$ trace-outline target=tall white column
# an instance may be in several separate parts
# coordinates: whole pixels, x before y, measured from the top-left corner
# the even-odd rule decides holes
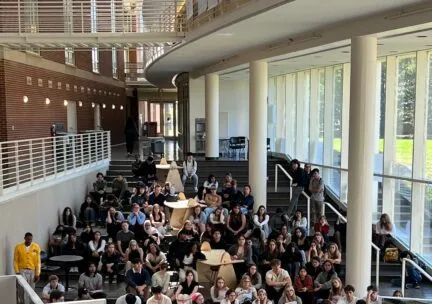
[[[252,188],[255,202],[255,210],[261,205],[266,206],[267,182],[267,151],[266,147],[267,131],[267,119],[268,77],[268,66],[266,61],[254,61],[250,63],[250,79],[249,83],[250,89],[249,118],[249,182]]]
[[[357,293],[361,295],[365,293],[371,279],[371,236],[372,214],[373,177],[374,159],[374,136],[375,132],[376,78],[377,50],[377,38],[362,36],[351,38],[351,74],[350,97],[349,141],[348,180],[348,210],[346,270],[346,283],[355,286]]]
[[[206,138],[205,155],[207,160],[216,159],[219,157],[219,76],[216,74],[207,74],[205,77],[205,107],[206,129]]]

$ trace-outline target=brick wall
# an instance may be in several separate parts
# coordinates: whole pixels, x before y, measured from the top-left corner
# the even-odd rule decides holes
[[[7,136],[6,115],[6,103],[2,102],[1,101],[6,99],[5,98],[4,79],[4,71],[3,66],[4,68],[4,62],[0,61],[0,142],[6,140]]]
[[[101,122],[104,130],[112,130],[112,143],[124,142],[123,129],[126,111],[120,111],[120,105],[125,106],[125,89],[61,73],[55,72],[8,60],[0,60],[0,90],[3,76],[4,74],[4,95],[0,94],[0,140],[12,140],[50,136],[49,128],[52,123],[63,123],[67,127],[67,107],[62,104],[64,100],[82,101],[83,107],[77,107],[77,130],[94,129],[94,111],[91,103],[105,103],[107,108],[101,110]],[[6,129],[6,138],[1,138],[3,124]],[[28,97],[29,102],[25,104],[22,99],[24,95]],[[45,105],[45,98],[50,98],[50,105]],[[6,119],[1,119],[2,113],[6,113]],[[49,88],[48,80],[52,81],[52,88]],[[80,60],[76,59],[78,64],[85,64]],[[111,109],[113,104],[117,106],[115,110]],[[85,92],[80,91],[82,86]],[[57,87],[60,82],[62,87]],[[1,111],[2,106],[6,111]]]

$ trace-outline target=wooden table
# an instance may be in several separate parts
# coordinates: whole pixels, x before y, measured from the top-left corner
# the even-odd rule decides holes
[[[213,284],[216,278],[220,276],[224,278],[226,285],[230,288],[237,288],[237,279],[234,270],[233,264],[238,263],[243,263],[245,260],[232,260],[230,254],[224,250],[218,249],[213,249],[209,251],[201,251],[206,256],[206,260],[197,260],[197,268],[198,276],[200,283],[209,283]]]
[[[170,219],[170,224],[172,228],[178,230],[182,228],[184,223],[193,213],[194,208],[198,205],[198,203],[192,204],[189,203],[189,200],[180,200],[176,202],[164,202],[165,206],[166,206],[173,209]],[[203,206],[205,205],[200,205]]]

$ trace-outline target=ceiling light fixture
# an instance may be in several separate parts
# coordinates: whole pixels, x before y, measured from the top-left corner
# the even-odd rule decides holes
[[[29,100],[27,96],[23,96],[23,101],[24,103],[28,103],[28,99]]]
[[[123,110],[123,105],[121,105],[120,108],[120,110]]]
[[[322,34],[317,33],[313,33],[310,35],[306,36],[302,36],[291,38],[287,40],[276,42],[268,45],[266,49],[266,50],[271,51],[277,49],[286,47],[300,44],[320,39],[322,38]]]
[[[78,101],[79,108],[80,107],[84,106],[83,105],[82,101]]]
[[[106,107],[106,105],[104,104],[102,104],[102,108],[105,109]]]
[[[117,107],[113,104],[112,107],[113,110]]]
[[[384,19],[391,20],[395,20],[401,18],[408,17],[414,15],[420,14],[432,11],[432,7],[428,6],[429,7],[425,7],[413,9],[403,9],[398,12],[398,13],[384,17]]]
[[[64,104],[63,102],[64,106],[66,106],[68,105],[68,101],[66,100],[64,100]]]
[[[48,98],[45,99],[45,104],[48,105],[50,104],[50,99]]]
[[[93,101],[91,104],[92,108],[96,107],[95,106],[95,103]]]

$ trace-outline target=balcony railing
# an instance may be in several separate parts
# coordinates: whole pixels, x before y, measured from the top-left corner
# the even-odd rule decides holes
[[[150,85],[150,83],[146,80],[144,76],[144,72],[145,64],[143,63],[138,63],[129,62],[125,63],[125,80],[127,85]]]
[[[111,157],[111,153],[110,144],[111,140],[109,131],[95,132],[81,134],[23,140],[4,142],[0,142],[0,196],[8,194],[42,184],[60,177],[68,175],[107,163]]]

